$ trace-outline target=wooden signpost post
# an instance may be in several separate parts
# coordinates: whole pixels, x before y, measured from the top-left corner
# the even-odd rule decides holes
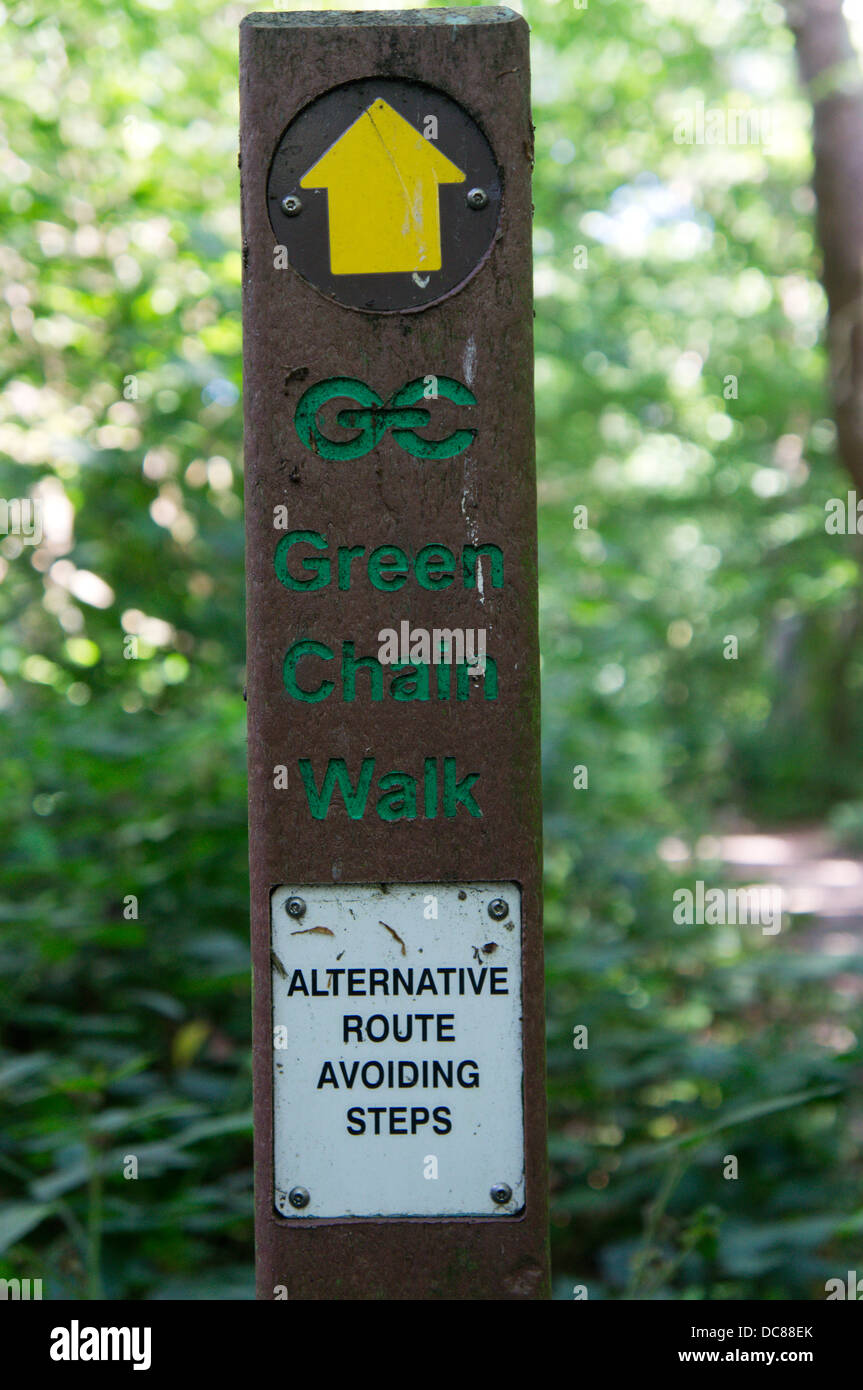
[[[241,159],[243,214],[249,745],[258,1288],[261,1299],[526,1299],[548,1297],[532,310],[528,29],[503,7],[427,11],[250,15],[241,26]]]

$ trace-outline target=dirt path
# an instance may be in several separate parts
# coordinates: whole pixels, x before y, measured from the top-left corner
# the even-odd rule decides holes
[[[840,850],[828,831],[818,827],[772,833],[742,832],[717,836],[715,853],[735,879],[744,884],[775,884],[781,888],[783,913],[791,916],[782,933],[786,949],[838,957],[833,989],[858,999],[863,997],[863,975],[842,970],[841,959],[863,953],[863,862]]]

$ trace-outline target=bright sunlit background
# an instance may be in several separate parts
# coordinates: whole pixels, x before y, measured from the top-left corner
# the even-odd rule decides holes
[[[862,1221],[860,1142],[863,795],[860,788],[861,574],[856,538],[825,534],[825,501],[846,495],[825,388],[824,313],[810,189],[810,111],[796,84],[792,39],[778,3],[526,0],[534,40],[536,308],[553,1250],[558,1298],[585,1284],[592,1298],[823,1298],[825,1280],[853,1267]],[[24,0],[3,7],[0,154],[4,224],[0,498],[40,500],[44,534],[0,539],[0,970],[0,1274],[43,1278],[46,1297],[252,1297],[248,899],[245,786],[239,187],[237,169],[237,25],[252,4],[73,1],[56,8]],[[696,882],[785,884],[787,912],[778,936],[744,925],[677,926],[672,893]],[[722,112],[724,142],[696,143],[698,112]],[[758,139],[731,140],[730,111],[746,111]],[[573,1049],[575,1026],[588,1026],[589,1048]],[[138,1156],[138,1181],[123,1178],[127,1155]],[[863,39],[863,2],[848,10]]]

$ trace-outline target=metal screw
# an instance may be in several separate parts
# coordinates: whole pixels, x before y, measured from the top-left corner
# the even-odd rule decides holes
[[[498,1205],[506,1205],[512,1200],[512,1190],[510,1186],[504,1183],[494,1184],[490,1190],[490,1195],[493,1201]]]
[[[501,921],[509,915],[509,907],[505,900],[498,898],[489,903],[488,908],[488,914],[494,921]]]
[[[283,198],[281,203],[282,209],[287,216],[292,217],[297,216],[302,210],[302,201],[296,196],[290,194]]]
[[[288,1202],[295,1208],[300,1209],[304,1208],[309,1204],[310,1196],[309,1191],[300,1185],[291,1189],[288,1195]]]
[[[484,208],[488,205],[489,199],[487,192],[481,188],[477,187],[470,190],[467,194],[467,203],[472,209],[479,210]]]
[[[293,896],[288,899],[286,903],[286,911],[289,916],[294,919],[300,919],[305,915],[306,909],[306,903],[301,897]]]

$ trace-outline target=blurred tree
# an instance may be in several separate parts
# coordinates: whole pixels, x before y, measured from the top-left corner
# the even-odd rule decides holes
[[[840,0],[795,0],[787,6],[788,21],[795,37],[801,78],[813,103],[814,186],[817,200],[817,230],[823,253],[823,279],[829,306],[828,335],[831,386],[838,433],[839,455],[855,481],[863,487],[863,201],[858,193],[863,185],[863,78]]]

